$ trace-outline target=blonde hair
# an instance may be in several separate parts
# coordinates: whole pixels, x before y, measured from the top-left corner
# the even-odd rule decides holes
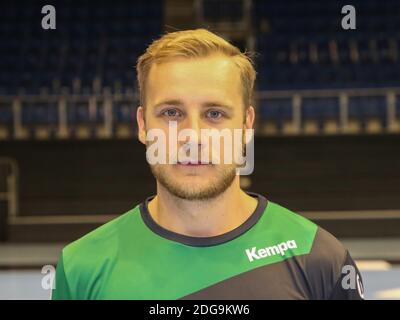
[[[151,67],[154,63],[161,63],[174,58],[189,58],[206,57],[210,55],[219,53],[232,58],[239,70],[243,89],[243,101],[246,108],[251,104],[256,72],[253,66],[253,62],[248,52],[243,53],[236,47],[217,35],[205,29],[197,29],[193,30],[178,31],[165,34],[160,38],[154,41],[138,59],[136,67],[140,98],[140,102],[143,107],[145,106],[146,81]]]

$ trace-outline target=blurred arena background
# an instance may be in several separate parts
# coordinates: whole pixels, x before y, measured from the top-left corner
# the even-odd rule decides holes
[[[341,239],[356,260],[363,276],[367,299],[400,299],[400,2],[396,0],[307,1],[303,0],[228,0],[64,1],[6,0],[1,3],[0,24],[0,299],[48,299],[51,291],[42,288],[42,266],[55,264],[63,246],[134,206],[155,191],[155,184],[145,160],[145,149],[136,139],[135,111],[138,104],[134,68],[138,56],[150,42],[164,32],[199,27],[205,27],[222,35],[244,50],[255,51],[258,75],[255,104],[258,113],[255,144],[255,172],[242,180],[243,188],[265,194],[268,198],[308,217]],[[45,30],[41,28],[42,6],[52,4],[56,10],[56,30]],[[341,9],[348,3],[356,8],[356,30],[343,30]]]

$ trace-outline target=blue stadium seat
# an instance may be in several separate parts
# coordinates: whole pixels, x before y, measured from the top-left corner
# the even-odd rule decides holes
[[[89,112],[89,105],[86,103],[71,103],[67,105],[67,115],[68,123],[73,124],[84,123],[88,123],[93,122],[94,118]]]
[[[274,122],[277,126],[278,130],[282,130],[282,128],[284,121],[288,121],[292,120],[293,116],[292,105],[292,98],[269,98],[264,100],[260,104],[258,108],[258,112],[261,121],[270,121]]]
[[[400,118],[400,95],[397,95],[396,98],[396,116],[399,120]]]
[[[327,119],[339,119],[339,103],[338,98],[334,97],[330,98],[303,98],[301,107],[303,119],[315,119],[323,121]]]
[[[349,100],[348,110],[349,118],[358,119],[361,123],[361,127],[365,128],[367,121],[371,119],[378,119],[384,127],[387,123],[386,114],[387,116],[386,107],[386,96],[376,96],[364,97],[360,97],[350,97]]]
[[[13,117],[12,106],[10,105],[1,105],[0,108],[0,125],[7,126],[11,126],[13,122]]]
[[[121,101],[123,102],[118,102],[114,103],[113,112],[113,117],[115,122],[120,123],[127,123],[136,124],[135,120],[136,118],[136,107],[131,104],[133,103],[129,102],[125,102]]]
[[[58,120],[58,110],[56,105],[50,103],[43,101],[45,102],[31,103],[27,103],[22,106],[21,114],[22,124],[25,125],[42,125],[57,124]]]
[[[51,87],[54,79],[59,79],[62,86],[71,87],[73,79],[80,76],[85,77],[85,84],[89,84],[105,67],[102,62],[102,55],[109,56],[114,51],[106,52],[101,51],[103,47],[107,49],[107,44],[112,43],[117,36],[118,40],[117,45],[108,47],[135,54],[133,58],[127,54],[116,56],[120,66],[133,66],[138,55],[153,38],[161,33],[163,16],[163,0],[151,0],[143,1],[133,4],[122,1],[106,2],[102,1],[93,5],[89,0],[77,3],[66,2],[57,4],[57,16],[59,20],[56,31],[44,32],[37,21],[37,13],[41,8],[40,2],[21,0],[17,2],[8,1],[5,13],[5,18],[0,19],[0,34],[2,38],[0,45],[0,87],[10,93],[16,92],[16,88],[22,86],[31,92],[31,85]],[[128,43],[135,43],[133,47],[127,49]],[[16,18],[18,12],[18,24],[12,23]],[[114,21],[106,24],[104,21]],[[133,83],[127,83],[130,87]]]
[[[394,48],[400,49],[400,39],[395,40],[400,20],[398,16],[399,5],[395,0],[383,3],[373,0],[356,1],[357,7],[362,14],[362,18],[358,19],[358,24],[364,32],[357,29],[357,33],[338,29],[338,18],[337,13],[342,8],[338,2],[327,2],[307,1],[307,6],[301,1],[290,1],[290,5],[272,1],[267,3],[261,0],[255,0],[253,6],[254,28],[257,32],[257,49],[260,53],[259,63],[262,67],[259,77],[260,89],[289,89],[306,87],[310,89],[383,86],[400,86],[400,78],[394,74],[400,73],[400,63],[395,59]],[[312,42],[317,48],[318,63],[311,64],[310,53],[307,48]],[[308,68],[303,70],[296,67],[289,73],[287,68],[294,67],[293,59],[289,59],[291,51],[297,54],[298,60],[294,63]],[[337,44],[338,62],[334,59],[334,46],[329,47],[329,42]],[[267,21],[269,26],[267,30],[261,24]],[[351,51],[349,43],[354,43],[355,47]],[[278,65],[280,70],[271,72]],[[358,53],[358,63],[356,63]],[[387,63],[387,67],[382,66]]]

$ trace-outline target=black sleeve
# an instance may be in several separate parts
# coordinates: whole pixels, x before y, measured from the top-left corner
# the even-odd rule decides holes
[[[300,258],[306,277],[307,287],[310,299],[317,300],[341,299],[346,300],[363,299],[363,291],[361,275],[358,269],[348,251],[337,238],[319,226],[310,253]]]
[[[330,296],[330,300],[364,300],[364,288],[362,278],[360,273],[355,263],[351,257],[348,251],[346,251],[346,257],[344,262],[340,271],[341,273],[338,280],[335,285]]]

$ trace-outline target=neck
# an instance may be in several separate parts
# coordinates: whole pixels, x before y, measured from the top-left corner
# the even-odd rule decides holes
[[[257,200],[250,196],[240,189],[239,180],[239,176],[237,176],[230,187],[229,187],[221,194],[213,199],[199,200],[187,200],[176,197],[161,185],[157,183],[157,195],[149,202],[148,207],[150,214],[155,221],[164,228],[174,232],[190,236],[201,237],[208,237],[220,235],[230,231],[238,227],[248,219],[254,211],[257,205]]]

